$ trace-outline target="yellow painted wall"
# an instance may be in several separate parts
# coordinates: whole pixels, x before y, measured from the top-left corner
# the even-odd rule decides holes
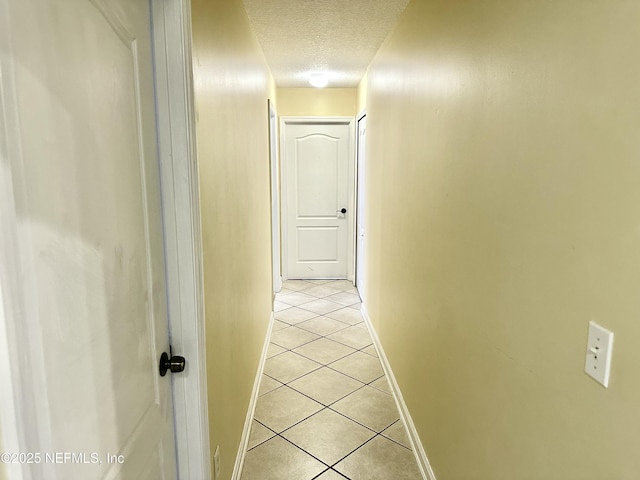
[[[207,370],[210,430],[212,455],[216,445],[220,445],[221,463],[221,479],[229,479],[232,472],[271,311],[271,252],[267,98],[274,93],[273,82],[260,48],[250,28],[241,0],[192,0],[194,73],[202,223],[204,251],[204,276],[207,344]]]
[[[355,116],[357,113],[357,88],[277,88],[278,116]]]
[[[624,0],[562,1],[498,0],[413,0],[369,70],[367,152],[369,272],[367,305],[438,480],[637,479],[640,471],[640,171],[640,64],[636,46],[640,44],[640,2]],[[591,319],[616,332],[610,387],[605,389],[583,373],[588,323]]]

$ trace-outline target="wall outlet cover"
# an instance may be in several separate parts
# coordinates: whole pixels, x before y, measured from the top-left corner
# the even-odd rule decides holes
[[[589,324],[589,331],[586,355],[585,370],[586,373],[600,383],[606,388],[608,385],[610,373],[611,359],[613,343],[613,332],[608,330],[592,321]]]

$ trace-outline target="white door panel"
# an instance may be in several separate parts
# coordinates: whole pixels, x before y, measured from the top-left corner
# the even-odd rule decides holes
[[[305,262],[323,261],[330,262],[339,262],[340,245],[342,239],[338,227],[297,227],[298,236],[297,240],[298,246],[298,260]]]
[[[353,159],[351,148],[351,128],[349,122],[334,124],[317,122],[285,124],[284,141],[286,175],[287,247],[287,278],[348,278],[348,258],[352,195],[351,186]]]
[[[340,193],[342,198],[339,198],[338,192],[346,172],[339,170],[339,139],[323,135],[313,134],[308,136],[296,138],[294,158],[295,162],[296,182],[294,191],[296,204],[295,208],[298,219],[309,218],[335,218],[340,202],[346,202],[346,193],[342,187]],[[342,170],[346,170],[344,165]]]
[[[158,377],[158,358],[168,345],[162,230],[156,146],[149,6],[148,0],[0,0],[8,5],[11,45],[3,44],[2,98],[8,122],[19,126],[7,139],[10,169],[13,180],[22,284],[28,345],[23,345],[33,389],[33,427],[38,434],[29,438],[28,451],[76,453],[76,457],[33,465],[33,478],[64,479],[115,478],[175,478],[175,453],[170,377]]]

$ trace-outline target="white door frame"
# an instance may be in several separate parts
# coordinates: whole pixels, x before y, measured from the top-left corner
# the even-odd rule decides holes
[[[366,160],[366,155],[361,156],[361,147],[365,148],[361,143],[360,132],[360,122],[366,118],[366,110],[363,110],[356,118],[356,196],[357,200],[356,205],[356,230],[363,220],[365,207],[364,194],[366,190],[364,176]],[[363,278],[364,264],[363,251],[359,248],[361,231],[356,231],[356,269],[355,281],[361,300],[364,305],[366,293],[366,286]]]
[[[342,116],[282,116],[280,122],[280,143],[284,146],[286,125],[325,124],[344,124],[349,126],[349,157],[348,180],[349,187],[347,212],[354,212],[349,216],[347,237],[349,246],[347,250],[347,279],[353,281],[355,268],[355,189],[356,182],[355,175],[355,136],[354,117]],[[282,262],[284,269],[282,273],[284,281],[288,279],[287,267],[288,263],[288,229],[287,218],[288,208],[287,201],[282,201]],[[281,156],[282,178],[282,198],[287,199],[287,168],[286,149],[282,147]]]
[[[211,478],[211,458],[208,422],[204,301],[198,167],[196,152],[196,139],[191,42],[191,0],[151,0],[152,10],[159,154],[165,242],[166,270],[170,342],[176,354],[185,356],[187,363],[185,371],[172,377],[178,473],[178,479]]]
[[[174,350],[187,358],[187,368],[183,374],[172,376],[178,468],[179,478],[211,478],[206,389],[203,285],[197,162],[195,151],[195,131],[191,53],[190,0],[151,0],[151,14],[153,18],[158,128],[166,257],[169,333]],[[20,155],[6,140],[17,135],[18,123],[15,119],[12,59],[0,54],[0,75],[4,80],[0,94],[0,223],[2,227],[0,238],[0,372],[0,448],[3,452],[27,452],[29,445],[39,445],[39,437],[48,427],[47,418],[38,418],[32,399],[39,394],[36,384],[38,372],[34,371],[20,347],[28,344],[27,308],[29,304],[26,291],[22,290],[15,280],[20,272],[18,238],[20,223],[16,210],[9,156]],[[1,465],[8,479],[25,480],[33,478],[29,464],[10,463]],[[9,44],[12,40],[6,36],[10,30],[4,23],[9,19],[7,0],[0,0],[0,43]]]
[[[277,129],[278,125],[276,109],[272,101],[268,99],[269,129],[270,157],[271,186],[271,217],[272,239],[272,250],[273,290],[274,294],[280,292],[282,285],[281,258],[280,229],[280,188],[279,175],[278,134]]]

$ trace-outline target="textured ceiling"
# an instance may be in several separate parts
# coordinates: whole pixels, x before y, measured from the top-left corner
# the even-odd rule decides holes
[[[356,87],[373,58],[410,0],[243,0],[247,13],[264,53],[278,87],[309,87],[308,79],[312,72],[326,72],[329,80],[329,87]]]

